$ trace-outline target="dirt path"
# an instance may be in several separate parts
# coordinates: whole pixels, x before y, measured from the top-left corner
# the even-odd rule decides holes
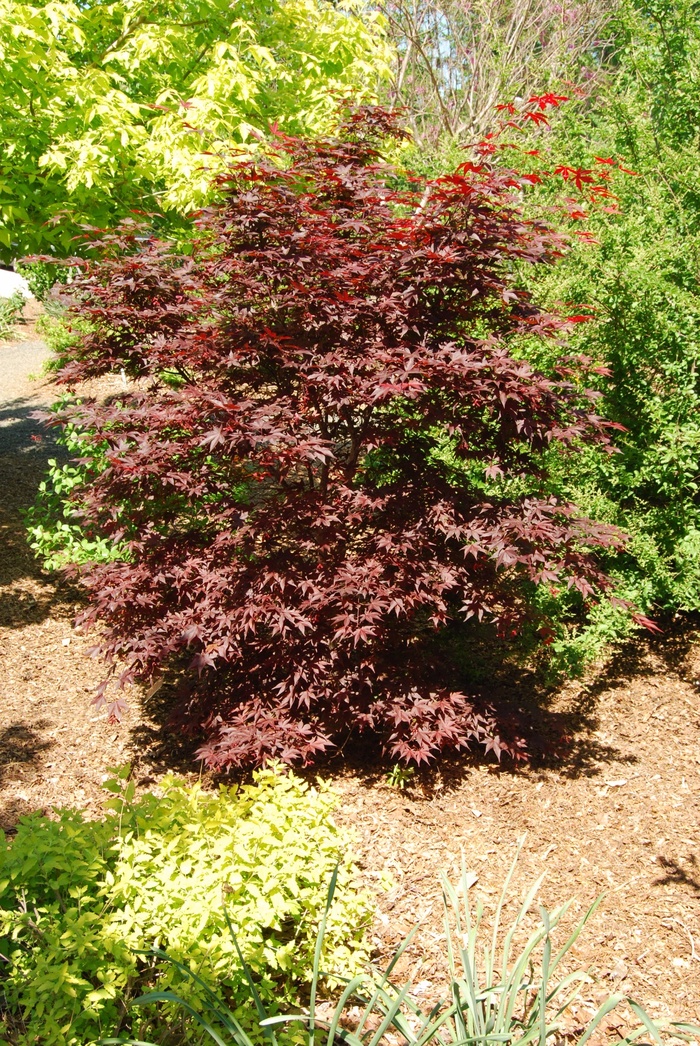
[[[493,902],[520,834],[527,832],[515,893],[546,869],[542,898],[549,907],[576,896],[579,913],[603,890],[607,896],[576,951],[582,963],[592,963],[603,979],[591,989],[591,1001],[610,989],[632,994],[654,1014],[700,1021],[700,866],[698,862],[700,766],[700,642],[689,630],[651,643],[641,641],[616,658],[610,670],[586,686],[569,685],[546,712],[572,737],[569,755],[562,763],[517,774],[460,764],[414,783],[404,793],[388,787],[383,772],[334,762],[323,772],[333,775],[344,800],[338,819],[356,829],[366,879],[373,891],[390,877],[395,885],[380,895],[380,913],[374,932],[379,955],[387,955],[418,917],[425,921],[419,944],[408,953],[408,964],[420,991],[429,997],[438,981],[443,947],[438,876],[444,870],[455,872],[463,854],[468,867],[477,871],[482,895]],[[22,813],[60,803],[98,811],[106,767],[135,759],[144,786],[157,775],[152,758],[159,745],[159,733],[135,702],[122,723],[115,727],[90,708],[90,697],[100,677],[100,665],[85,656],[90,643],[71,629],[77,595],[38,568],[26,545],[20,512],[32,502],[47,460],[55,451],[30,413],[56,397],[44,381],[28,379],[39,372],[48,350],[38,341],[0,345],[0,826],[10,829]]]

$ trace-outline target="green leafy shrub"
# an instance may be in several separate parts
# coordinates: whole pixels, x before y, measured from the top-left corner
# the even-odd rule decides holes
[[[158,945],[209,984],[218,984],[241,1024],[253,1034],[255,1021],[249,1004],[248,987],[228,929],[222,903],[223,896],[243,954],[266,1006],[273,1013],[292,1002],[311,974],[318,921],[325,905],[329,875],[340,860],[338,898],[328,918],[324,968],[356,971],[368,957],[362,933],[370,911],[368,899],[357,890],[347,840],[330,819],[337,798],[323,783],[314,788],[273,768],[256,773],[254,785],[209,792],[168,776],[159,793],[134,798],[134,785],[118,779],[107,784],[115,795],[106,818],[91,823],[75,810],[59,810],[55,820],[36,814],[23,819],[12,843],[0,836],[0,948],[9,1041],[46,1046],[75,1046],[124,1029],[136,1035],[144,1027],[129,1005],[156,973],[140,952]],[[169,963],[157,972],[159,988],[177,988],[193,1007],[201,1005],[205,992],[201,985]],[[181,1033],[187,1042],[194,1030],[186,1024]]]
[[[68,283],[76,270],[70,266],[58,265],[52,261],[42,261],[36,260],[15,265],[16,271],[25,278],[34,297],[41,302],[46,302],[53,287],[56,283],[63,284]]]
[[[70,460],[63,464],[55,458],[49,459],[47,473],[39,486],[35,504],[28,509],[25,519],[30,546],[46,570],[58,570],[69,565],[104,562],[127,558],[128,553],[123,544],[109,539],[86,528],[80,516],[80,505],[69,497],[75,487],[83,488],[90,478],[106,468],[104,448],[84,447],[84,432],[75,425],[69,425],[60,431],[56,441],[65,448]],[[67,401],[65,397],[52,408],[61,409]]]
[[[14,336],[14,326],[21,318],[25,303],[25,299],[18,291],[9,298],[0,298],[0,339],[5,339]]]
[[[583,243],[542,279],[528,281],[538,300],[587,302],[594,320],[580,326],[570,346],[609,370],[597,379],[602,414],[626,428],[615,440],[619,453],[611,457],[586,450],[574,461],[561,466],[552,489],[557,496],[571,499],[590,517],[619,526],[631,537],[623,553],[602,556],[607,572],[618,580],[618,593],[652,616],[700,610],[700,447],[698,363],[700,359],[700,296],[696,277],[700,240],[700,184],[697,180],[697,144],[659,153],[645,98],[627,98],[625,105],[611,106],[611,115],[605,121],[573,109],[549,139],[553,154],[570,156],[574,141],[578,143],[575,164],[594,169],[597,157],[625,156],[639,174],[611,185],[619,199],[619,213],[591,212],[588,223],[599,243],[594,246]],[[563,666],[595,658],[606,642],[629,633],[629,618],[599,605],[574,638],[561,632],[552,647]],[[547,361],[538,356],[537,363],[547,371]],[[568,611],[563,601],[562,625]]]
[[[65,307],[60,300],[49,298],[44,301],[45,312],[40,315],[36,322],[37,333],[41,336],[51,350],[51,354],[43,365],[44,373],[51,374],[57,372],[64,366],[68,354],[79,342],[81,337],[90,331],[90,323],[83,318],[68,315]]]
[[[606,570],[620,582],[618,591],[654,617],[700,611],[700,288],[698,281],[700,250],[700,148],[699,121],[700,25],[694,0],[626,0],[616,8],[611,28],[616,38],[616,68],[594,102],[565,106],[546,138],[544,164],[565,163],[598,172],[620,158],[636,174],[611,179],[608,208],[590,208],[586,224],[598,241],[595,246],[583,242],[546,275],[525,274],[538,300],[586,302],[594,320],[579,327],[571,346],[609,369],[597,381],[604,415],[626,427],[615,440],[620,452],[612,457],[584,452],[578,462],[561,469],[556,494],[571,498],[589,515],[621,527],[631,536],[624,553],[604,556]],[[561,635],[552,646],[563,660],[594,656],[608,639],[624,636],[630,627],[624,616],[599,606],[572,642]],[[547,192],[546,184],[534,191],[535,197]]]
[[[696,0],[622,0],[610,7],[609,46],[599,51],[590,70],[598,76],[596,90],[553,111],[551,125],[543,134],[539,125],[524,136],[510,124],[509,143],[542,155],[531,158],[533,181],[544,171],[567,170],[568,184],[582,190],[563,224],[570,234],[587,230],[596,242],[585,237],[552,268],[522,267],[521,284],[542,308],[568,302],[576,313],[584,302],[593,322],[578,325],[569,347],[610,370],[594,383],[603,397],[597,406],[606,417],[626,427],[614,440],[620,452],[612,457],[585,449],[579,457],[550,467],[552,495],[573,502],[590,518],[617,525],[631,537],[624,551],[601,556],[607,573],[618,581],[616,593],[659,621],[678,612],[700,612],[700,284],[700,24]],[[552,597],[543,590],[536,596],[554,627],[549,650],[552,667],[570,673],[601,656],[610,642],[624,638],[635,627],[629,615],[603,600],[587,613],[570,593]],[[429,155],[415,151],[408,162],[422,172],[447,173],[465,155],[457,139],[445,138]],[[544,177],[541,184],[525,184],[522,189],[529,213],[557,222],[552,180]],[[522,355],[549,374],[557,356],[550,347],[531,338]],[[594,194],[590,181],[610,173],[609,198]],[[620,164],[636,174],[612,174]],[[581,95],[569,83],[561,94]],[[504,161],[509,166],[517,153],[507,150]]]
[[[276,1030],[294,1024],[305,1027],[308,1046],[331,1046],[340,1039],[349,1046],[427,1046],[435,1041],[439,1046],[491,1046],[508,1043],[518,1046],[568,1041],[584,1046],[610,1013],[624,1004],[638,1026],[616,1040],[621,1044],[631,1044],[647,1033],[658,1046],[662,1046],[664,1030],[672,1041],[698,1037],[700,1028],[683,1022],[654,1022],[636,1001],[616,994],[604,1000],[575,1040],[564,1019],[592,978],[587,971],[571,968],[572,948],[602,899],[596,901],[562,941],[554,941],[572,902],[567,902],[550,913],[540,905],[538,918],[532,911],[544,874],[536,881],[507,925],[503,917],[510,882],[524,841],[523,837],[504,885],[491,927],[486,927],[482,903],[471,891],[478,879],[463,866],[461,880],[456,888],[443,876],[445,923],[447,993],[427,1013],[412,999],[410,982],[398,988],[391,974],[413,934],[399,948],[384,975],[349,976],[330,1016],[320,1016],[316,1006],[322,948],[336,883],[335,874],[331,879],[326,909],[318,928],[309,1005],[302,1013],[269,1016],[255,985],[253,973],[241,957],[251,997],[272,1046],[277,1046]],[[139,1005],[176,1002],[185,1007],[217,1046],[253,1046],[237,1018],[214,991],[205,990],[202,1011],[193,1011],[186,1000],[160,989],[134,1000]],[[107,1039],[102,1044],[130,1043],[134,1046],[150,1046],[133,1040]],[[235,931],[229,927],[235,944]]]
[[[87,329],[87,325],[72,317],[69,325],[63,314],[63,310],[54,308],[38,317],[36,325],[38,332],[58,359],[49,361],[51,369],[58,369],[61,364],[61,358],[67,349],[71,348],[78,343],[81,333]]]

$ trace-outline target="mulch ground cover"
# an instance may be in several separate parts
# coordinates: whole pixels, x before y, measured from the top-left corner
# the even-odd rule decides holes
[[[574,897],[570,918],[579,917],[601,892],[606,896],[575,947],[576,960],[595,969],[596,978],[578,1013],[582,1022],[597,1000],[611,991],[632,995],[654,1015],[700,1022],[700,864],[698,860],[700,765],[700,633],[686,622],[657,639],[638,638],[582,683],[571,683],[547,697],[540,710],[544,723],[569,742],[556,760],[547,756],[546,742],[533,764],[518,770],[460,760],[410,779],[403,789],[388,786],[386,771],[370,753],[345,752],[321,768],[343,797],[336,819],[354,830],[364,879],[378,899],[378,915],[372,931],[378,962],[385,961],[417,920],[422,925],[401,966],[427,1001],[438,993],[445,964],[440,872],[456,880],[462,862],[479,877],[475,889],[492,910],[519,838],[526,835],[512,890],[514,902],[543,871],[546,875],[539,899],[550,909]],[[102,667],[86,653],[94,641],[76,632],[71,623],[81,598],[69,585],[39,569],[26,545],[22,519],[55,448],[31,413],[57,397],[40,373],[48,349],[27,329],[21,342],[0,344],[0,827],[10,832],[22,814],[56,805],[74,805],[95,815],[100,809],[106,768],[132,761],[139,784],[147,788],[169,766],[199,775],[190,748],[160,728],[157,701],[146,702],[135,689],[125,718],[116,726],[90,704]],[[95,391],[109,395],[109,383]]]

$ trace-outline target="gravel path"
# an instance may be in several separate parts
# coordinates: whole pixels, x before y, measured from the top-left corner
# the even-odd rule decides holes
[[[56,454],[58,449],[43,425],[31,415],[40,409],[48,407],[56,398],[55,390],[51,388],[42,373],[43,365],[50,355],[47,345],[37,339],[11,343],[0,342],[0,585],[5,586],[21,583],[22,579],[40,580],[41,574],[26,544],[22,519],[23,510],[33,502],[38,485],[46,470],[48,458]],[[3,604],[2,621],[6,616],[7,605]]]
[[[40,340],[27,340],[25,341],[0,343],[2,366],[2,381],[1,392],[3,405],[24,398],[31,398],[36,395],[37,387],[35,383],[30,381],[30,374],[39,375],[50,354],[46,344]]]
[[[26,482],[32,482],[37,470],[44,471],[47,458],[55,448],[41,423],[30,416],[40,408],[49,406],[56,398],[55,390],[49,386],[41,371],[50,354],[45,342],[37,340],[28,340],[22,342],[0,343],[0,487],[3,509],[16,502],[16,494],[24,493],[15,489],[15,479],[24,473]]]

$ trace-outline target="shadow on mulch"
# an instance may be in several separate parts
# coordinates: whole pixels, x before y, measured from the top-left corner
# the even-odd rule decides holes
[[[656,858],[666,874],[653,881],[654,886],[673,884],[689,887],[694,892],[696,896],[700,897],[700,871],[696,855],[692,853],[685,858],[685,863],[691,866],[692,872],[681,865],[678,860],[660,855]]]
[[[37,409],[36,403],[25,399],[18,399],[2,406],[0,410],[0,566],[0,588],[16,586],[15,591],[4,592],[0,605],[0,628],[21,628],[27,625],[40,623],[48,617],[63,611],[67,604],[74,604],[82,599],[79,591],[56,575],[50,575],[43,571],[28,544],[24,514],[35,502],[39,486],[47,472],[49,459],[68,460],[64,448],[56,444],[42,424],[31,416]],[[26,581],[35,582],[29,587],[20,584]]]
[[[183,774],[203,771],[202,761],[196,758],[196,751],[202,742],[202,738],[191,736],[169,726],[169,719],[176,703],[175,684],[167,683],[150,697],[142,696],[139,703],[145,721],[140,721],[131,729],[129,742],[130,756],[138,774],[139,768],[146,766],[150,772],[158,774],[171,771]],[[250,777],[248,772],[220,778],[228,783]],[[207,780],[214,780],[211,774],[206,774]]]
[[[40,732],[50,725],[47,720],[39,720],[31,726],[24,722],[14,723],[0,731],[0,786],[4,783],[10,766],[15,764],[32,765],[38,765],[40,759],[45,752],[52,747],[54,742],[43,739]]]
[[[30,726],[25,722],[16,722],[4,728],[0,733],[0,789],[4,786],[10,774],[11,768],[19,764],[25,769],[30,766],[38,767],[49,749],[53,747],[54,741],[43,738],[40,732],[50,725],[46,720],[40,719]],[[25,798],[14,796],[0,806],[0,825],[10,825],[15,826],[20,817],[35,810],[34,804]],[[14,827],[10,831],[16,831]]]
[[[663,636],[636,635],[618,649],[606,666],[581,685],[580,693],[565,696],[555,687],[545,685],[538,673],[504,661],[489,643],[483,645],[493,653],[481,653],[474,677],[490,680],[473,689],[479,698],[516,718],[528,741],[529,761],[515,766],[506,756],[500,763],[492,756],[486,760],[493,775],[538,777],[548,770],[570,779],[601,776],[608,765],[623,759],[628,763],[637,762],[633,753],[623,752],[613,743],[606,743],[595,735],[600,726],[597,710],[600,696],[615,688],[629,688],[658,673],[658,660],[669,674],[685,680],[685,666],[700,624],[695,618],[668,624]],[[157,694],[141,703],[149,724],[140,723],[130,735],[134,758],[158,771],[199,772],[202,763],[194,755],[203,738],[190,737],[168,727],[168,721],[176,701],[174,684],[163,686]],[[311,767],[296,770],[311,781],[318,773],[329,778],[350,773],[369,787],[386,778],[393,761],[382,754],[377,743],[369,736],[352,736]],[[478,750],[442,758],[438,767],[421,767],[411,777],[412,788],[405,795],[412,798],[431,797],[437,785],[443,792],[457,789],[475,766],[485,763]],[[207,780],[233,783],[250,779],[250,770],[233,771],[222,775],[205,774]]]
[[[658,675],[658,667],[645,659],[645,655],[651,654],[662,662],[669,675],[673,675],[682,680],[689,680],[686,668],[688,657],[693,646],[697,641],[700,624],[700,614],[689,614],[675,619],[663,620],[658,617],[658,624],[664,628],[662,634],[651,636],[647,633],[637,633],[620,646],[617,652],[599,672],[587,687],[590,694],[594,697],[605,691],[629,686],[630,678],[638,680]]]

